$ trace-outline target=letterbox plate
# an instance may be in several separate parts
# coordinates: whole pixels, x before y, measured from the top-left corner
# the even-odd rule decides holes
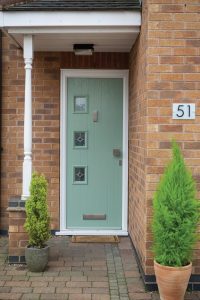
[[[84,214],[83,216],[83,220],[106,220],[106,214]]]

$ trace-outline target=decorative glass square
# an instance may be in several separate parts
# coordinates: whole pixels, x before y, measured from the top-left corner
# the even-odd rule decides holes
[[[75,131],[74,134],[73,139],[74,137],[74,148],[87,148],[87,132],[83,131]]]
[[[87,167],[85,166],[74,166],[73,171],[73,183],[76,184],[87,184]]]
[[[88,97],[84,96],[75,96],[74,99],[74,113],[87,113],[88,111]]]

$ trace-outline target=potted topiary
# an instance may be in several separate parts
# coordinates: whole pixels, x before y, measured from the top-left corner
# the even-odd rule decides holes
[[[49,247],[45,244],[50,237],[50,232],[49,228],[50,220],[48,212],[47,201],[46,202],[47,194],[47,182],[44,176],[34,173],[32,177],[30,188],[30,196],[26,203],[25,207],[26,213],[26,217],[25,228],[28,233],[29,237],[29,243],[25,250],[25,257],[27,265],[29,270],[33,272],[40,272],[44,270],[48,262],[48,257]]]
[[[199,203],[196,197],[196,190],[195,183],[190,172],[185,165],[184,160],[179,147],[176,142],[172,142],[173,154],[173,158],[167,167],[161,179],[153,200],[153,222],[152,226],[153,236],[154,268],[160,296],[162,300],[183,300],[191,273],[192,269],[192,265],[191,261],[194,247],[197,240],[197,227],[199,219]]]

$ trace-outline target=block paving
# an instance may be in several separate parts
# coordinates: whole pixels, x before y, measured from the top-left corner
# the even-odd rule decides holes
[[[160,300],[159,296],[157,292],[150,292],[146,291],[141,278],[134,251],[129,237],[122,237],[119,244],[81,243],[72,243],[70,237],[54,237],[49,241],[50,249],[50,258],[47,269],[41,273],[33,273],[28,271],[26,265],[10,265],[7,263],[8,239],[4,237],[0,237],[0,299],[34,300],[38,299],[45,300],[55,299],[62,300],[152,300]],[[186,295],[186,300],[195,300],[200,299],[200,292],[193,292]]]

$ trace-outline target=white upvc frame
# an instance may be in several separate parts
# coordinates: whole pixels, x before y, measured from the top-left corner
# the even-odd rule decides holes
[[[32,66],[34,50],[33,49],[33,35],[24,35],[24,49],[23,53],[25,65],[25,91],[24,114],[24,154],[23,169],[22,192],[22,197],[21,195],[22,200],[27,200],[30,195],[30,191],[29,191],[32,175]]]
[[[129,26],[141,26],[141,12],[132,10],[128,11],[105,11],[75,11],[70,11],[10,11],[0,11],[0,27],[2,27],[15,30],[15,29],[34,28],[52,28],[59,27],[57,28],[76,26],[88,26],[92,28],[94,26],[102,27],[107,26],[118,26],[122,27]]]
[[[60,231],[55,234],[57,235],[124,235],[128,235],[128,70],[85,70],[71,69],[69,70],[61,70],[61,84],[60,113]],[[72,230],[66,228],[66,211],[67,207],[66,194],[66,168],[67,138],[66,134],[67,126],[67,79],[70,78],[77,78],[119,78],[123,79],[123,148],[122,181],[122,230],[83,230],[78,230],[76,229]]]

